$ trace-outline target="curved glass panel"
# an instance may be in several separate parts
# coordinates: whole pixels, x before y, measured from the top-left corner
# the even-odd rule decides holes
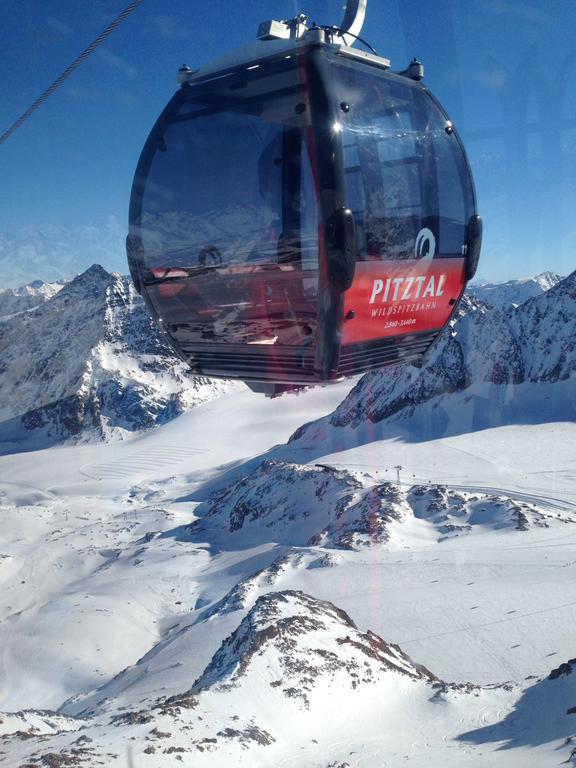
[[[362,66],[346,66],[335,62],[335,97],[349,106],[342,112],[341,123],[346,200],[355,217],[357,232],[357,263],[354,281],[345,298],[345,321],[342,336],[342,345],[377,344],[384,340],[405,338],[405,342],[397,341],[398,358],[421,355],[450,318],[463,290],[468,221],[475,212],[474,193],[469,169],[463,149],[445,114],[426,90],[410,80]],[[372,362],[373,349],[369,346],[367,361]]]
[[[306,142],[309,114],[308,96],[299,71],[292,61],[280,64],[256,67],[185,90],[150,140],[155,144],[142,190],[140,220],[132,230],[141,240],[145,289],[167,329],[178,343],[217,342],[232,344],[287,345],[311,349],[315,333],[318,271],[317,194]]]
[[[460,144],[445,116],[425,90],[399,78],[373,74],[364,69],[334,65],[337,100],[349,104],[349,111],[342,114],[345,184],[348,204],[355,214],[358,236],[358,259],[407,259],[428,256],[463,256],[468,218],[474,213],[474,195],[467,163]]]

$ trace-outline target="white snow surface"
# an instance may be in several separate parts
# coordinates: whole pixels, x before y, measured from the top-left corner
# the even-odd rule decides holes
[[[422,369],[399,369],[271,400],[238,387],[120,442],[88,442],[0,456],[0,766],[34,766],[283,766],[291,768],[379,768],[383,766],[517,768],[575,764],[576,713],[576,445],[574,343],[574,275],[543,294],[509,310],[489,310],[483,302],[467,299],[452,330]]]
[[[48,754],[82,757],[81,765],[180,765],[179,756],[195,765],[380,766],[406,760],[420,766],[540,766],[569,759],[573,717],[565,712],[576,704],[576,675],[565,674],[548,681],[549,671],[574,657],[576,508],[576,464],[568,446],[576,444],[575,423],[519,424],[419,441],[378,424],[370,442],[340,442],[341,427],[314,443],[286,440],[299,424],[334,409],[355,382],[271,400],[240,390],[200,406],[156,430],[120,443],[61,447],[0,458],[3,526],[0,541],[2,684],[0,709],[19,715],[0,716],[14,734],[0,744],[0,765],[20,765]],[[372,520],[349,511],[371,492],[377,502]],[[414,677],[385,666],[391,654],[409,668],[426,669]],[[246,504],[242,526],[229,530],[235,502]],[[339,521],[358,537],[337,544]],[[317,497],[321,517],[312,524],[310,511]],[[31,730],[49,718],[42,740]],[[259,598],[268,596],[271,613],[265,618]],[[306,536],[325,529],[329,532],[309,544]],[[302,616],[295,633],[289,617]],[[402,465],[398,489],[395,465]],[[282,609],[286,593],[292,608]]]

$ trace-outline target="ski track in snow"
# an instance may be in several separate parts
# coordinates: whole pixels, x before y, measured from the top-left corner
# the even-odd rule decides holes
[[[576,502],[569,499],[555,496],[544,495],[540,493],[522,493],[515,487],[496,487],[490,484],[456,483],[446,479],[442,480],[451,488],[474,493],[475,492],[506,496],[521,500],[530,502],[556,510],[573,511],[576,515]],[[328,462],[328,465],[338,468],[348,468],[362,471],[371,472],[382,480],[392,478],[384,478],[382,472],[377,466],[364,463],[360,464]],[[401,480],[401,486],[408,488],[416,484],[427,483],[431,481],[429,476],[420,476],[413,474],[409,483]],[[552,475],[556,476],[556,472],[548,471],[531,473],[537,475]],[[565,475],[567,479],[576,481],[576,474]]]
[[[497,751],[499,741],[489,740],[484,746],[457,739],[462,732],[499,724],[510,712],[528,675],[542,675],[574,655],[573,628],[576,618],[575,556],[576,530],[553,519],[551,527],[519,531],[481,530],[442,541],[418,540],[420,527],[399,543],[359,552],[338,551],[337,565],[309,570],[306,565],[321,556],[322,548],[295,548],[305,559],[291,561],[267,583],[270,565],[291,547],[275,545],[273,528],[268,543],[211,551],[206,542],[190,540],[183,531],[213,488],[249,473],[265,458],[306,463],[306,451],[298,444],[281,445],[300,424],[332,410],[353,384],[349,383],[267,402],[245,390],[222,396],[217,406],[206,404],[150,433],[117,444],[64,447],[0,458],[0,503],[8,521],[0,535],[0,578],[2,709],[56,708],[79,694],[78,710],[109,696],[109,706],[138,709],[146,701],[186,690],[261,593],[282,589],[300,589],[345,610],[362,631],[370,628],[386,640],[406,647],[412,658],[448,681],[489,684],[513,680],[518,690],[444,707],[429,726],[416,714],[400,727],[371,715],[370,707],[351,714],[339,737],[327,720],[323,726],[299,720],[289,752],[279,744],[252,750],[193,754],[197,765],[327,766],[332,761],[367,768],[399,764],[539,768],[558,755],[558,762],[567,758],[558,741],[542,746]],[[377,482],[395,481],[394,464],[402,463],[402,488],[440,482],[457,491],[510,497],[566,518],[576,511],[576,480],[562,447],[576,439],[576,425],[564,423],[548,436],[542,424],[500,428],[423,444],[387,439],[333,453],[330,442],[310,462],[369,472]],[[159,750],[154,758],[142,755],[138,734],[131,763],[118,727],[101,728],[110,751],[120,754],[118,765],[179,765]],[[206,619],[203,614],[242,580],[251,578],[264,569],[244,608]],[[13,741],[0,744],[5,766],[26,748]],[[278,718],[290,723],[293,712],[279,709]],[[562,468],[562,491],[558,487],[556,465]]]
[[[148,452],[139,451],[113,462],[89,463],[79,468],[79,472],[89,478],[98,480],[132,478],[139,475],[144,477],[151,472],[156,472],[160,469],[167,469],[171,467],[176,467],[189,460],[196,454],[206,452],[203,448],[185,448],[168,445],[161,445]]]

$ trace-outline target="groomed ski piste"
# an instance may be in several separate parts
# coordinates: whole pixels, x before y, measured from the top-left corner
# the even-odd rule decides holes
[[[78,765],[159,766],[399,766],[551,766],[573,761],[576,704],[574,627],[576,619],[576,441],[576,424],[568,419],[543,422],[537,417],[471,432],[466,427],[472,394],[466,390],[450,396],[450,430],[422,440],[422,422],[434,423],[435,402],[423,404],[403,423],[369,423],[362,428],[334,427],[326,418],[307,430],[299,427],[333,412],[355,385],[353,381],[271,401],[238,388],[151,431],[119,443],[66,446],[0,457],[2,500],[0,622],[1,671],[0,764],[10,766]],[[519,385],[515,396],[527,404],[553,399],[559,410],[573,397],[568,382]]]

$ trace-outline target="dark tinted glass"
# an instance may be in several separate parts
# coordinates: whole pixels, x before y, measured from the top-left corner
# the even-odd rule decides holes
[[[467,221],[474,211],[474,198],[467,164],[461,147],[446,118],[425,90],[399,78],[374,74],[365,68],[335,65],[335,97],[350,106],[349,112],[341,112],[340,124],[343,135],[344,166],[347,203],[356,215],[359,259],[402,259],[426,256],[432,247],[435,255],[461,256],[465,240]]]
[[[313,361],[317,308],[318,256],[317,194],[307,144],[310,107],[302,73],[292,62],[283,61],[278,65],[265,64],[185,90],[160,128],[143,188],[140,225],[132,228],[141,240],[148,296],[167,329],[184,349],[200,344],[248,345],[261,358],[267,349],[271,358],[279,345],[299,349],[295,366],[309,367]]]
[[[150,166],[143,192],[140,233],[147,267],[202,267],[206,264],[229,265],[299,261],[313,267],[317,258],[317,237],[315,196],[310,184],[302,183],[302,169],[309,171],[309,161],[304,140],[309,111],[305,89],[299,82],[298,70],[293,67],[263,77],[255,70],[191,89],[189,97],[167,119]]]

